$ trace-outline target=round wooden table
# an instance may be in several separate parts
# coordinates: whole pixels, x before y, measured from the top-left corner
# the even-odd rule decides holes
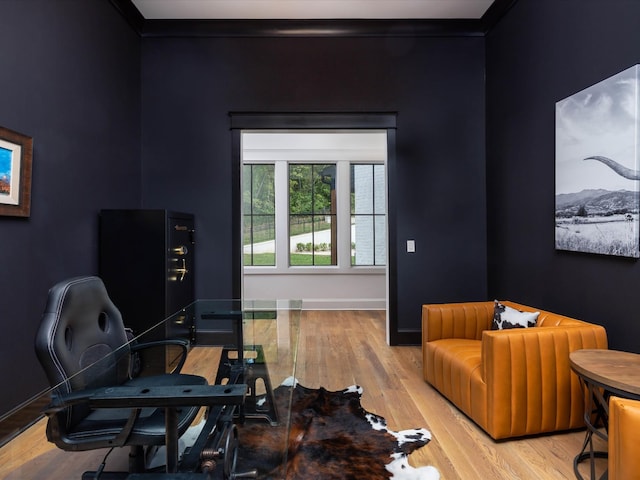
[[[582,480],[582,476],[578,470],[578,464],[585,460],[589,459],[591,464],[591,480],[595,480],[595,458],[607,458],[607,452],[597,451],[593,448],[593,434],[607,441],[608,437],[608,400],[611,395],[620,397],[640,400],[640,355],[627,352],[602,349],[582,349],[570,353],[570,365],[580,379],[585,392],[585,403],[584,418],[587,429],[584,443],[581,452],[574,458],[574,471],[577,478]],[[607,478],[607,472],[600,478]]]

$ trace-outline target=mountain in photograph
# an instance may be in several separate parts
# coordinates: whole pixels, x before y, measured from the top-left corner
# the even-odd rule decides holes
[[[576,193],[560,194],[556,195],[556,217],[570,217],[578,215],[601,216],[630,213],[638,213],[640,207],[639,192],[625,190],[611,191],[603,189],[587,189]]]

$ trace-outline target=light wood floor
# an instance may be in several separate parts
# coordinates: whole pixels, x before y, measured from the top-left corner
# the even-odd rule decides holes
[[[331,390],[338,390],[357,383],[364,388],[362,404],[365,409],[386,418],[390,428],[394,430],[422,427],[430,430],[433,438],[430,443],[412,454],[410,460],[414,466],[433,465],[440,471],[442,480],[517,480],[574,479],[573,458],[581,448],[584,437],[583,431],[541,436],[525,439],[495,442],[422,379],[422,360],[420,347],[388,347],[385,340],[385,313],[378,311],[305,311],[302,316],[296,376],[302,385],[314,388],[321,386]],[[105,452],[62,452],[45,441],[44,422],[40,422],[0,450],[0,479],[31,479],[35,478],[60,479],[79,478],[82,471],[96,469]],[[127,449],[109,457],[107,469],[126,467]],[[606,461],[602,461],[597,470],[598,476],[604,471]],[[587,465],[580,469],[588,477]]]

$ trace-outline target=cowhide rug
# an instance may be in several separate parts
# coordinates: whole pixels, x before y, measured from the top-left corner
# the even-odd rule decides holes
[[[358,386],[353,386],[341,391],[328,391],[324,388],[312,389],[304,387],[291,381],[274,389],[276,408],[284,414],[289,391],[293,388],[291,429],[289,433],[286,476],[281,465],[283,457],[285,426],[272,426],[266,422],[247,422],[239,427],[239,441],[237,465],[239,473],[256,468],[261,479],[311,480],[352,479],[436,480],[440,478],[439,472],[432,466],[415,468],[408,464],[407,456],[415,450],[427,444],[431,438],[430,432],[424,429],[414,429],[395,432],[388,429],[384,418],[366,411],[361,405],[360,401],[363,390]]]

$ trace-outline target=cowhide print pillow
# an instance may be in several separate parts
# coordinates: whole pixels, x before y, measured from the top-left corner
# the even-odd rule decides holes
[[[518,328],[522,328],[535,327],[540,312],[522,312],[508,306],[502,304],[497,300],[495,300],[494,313],[492,325],[492,330],[500,330]]]

